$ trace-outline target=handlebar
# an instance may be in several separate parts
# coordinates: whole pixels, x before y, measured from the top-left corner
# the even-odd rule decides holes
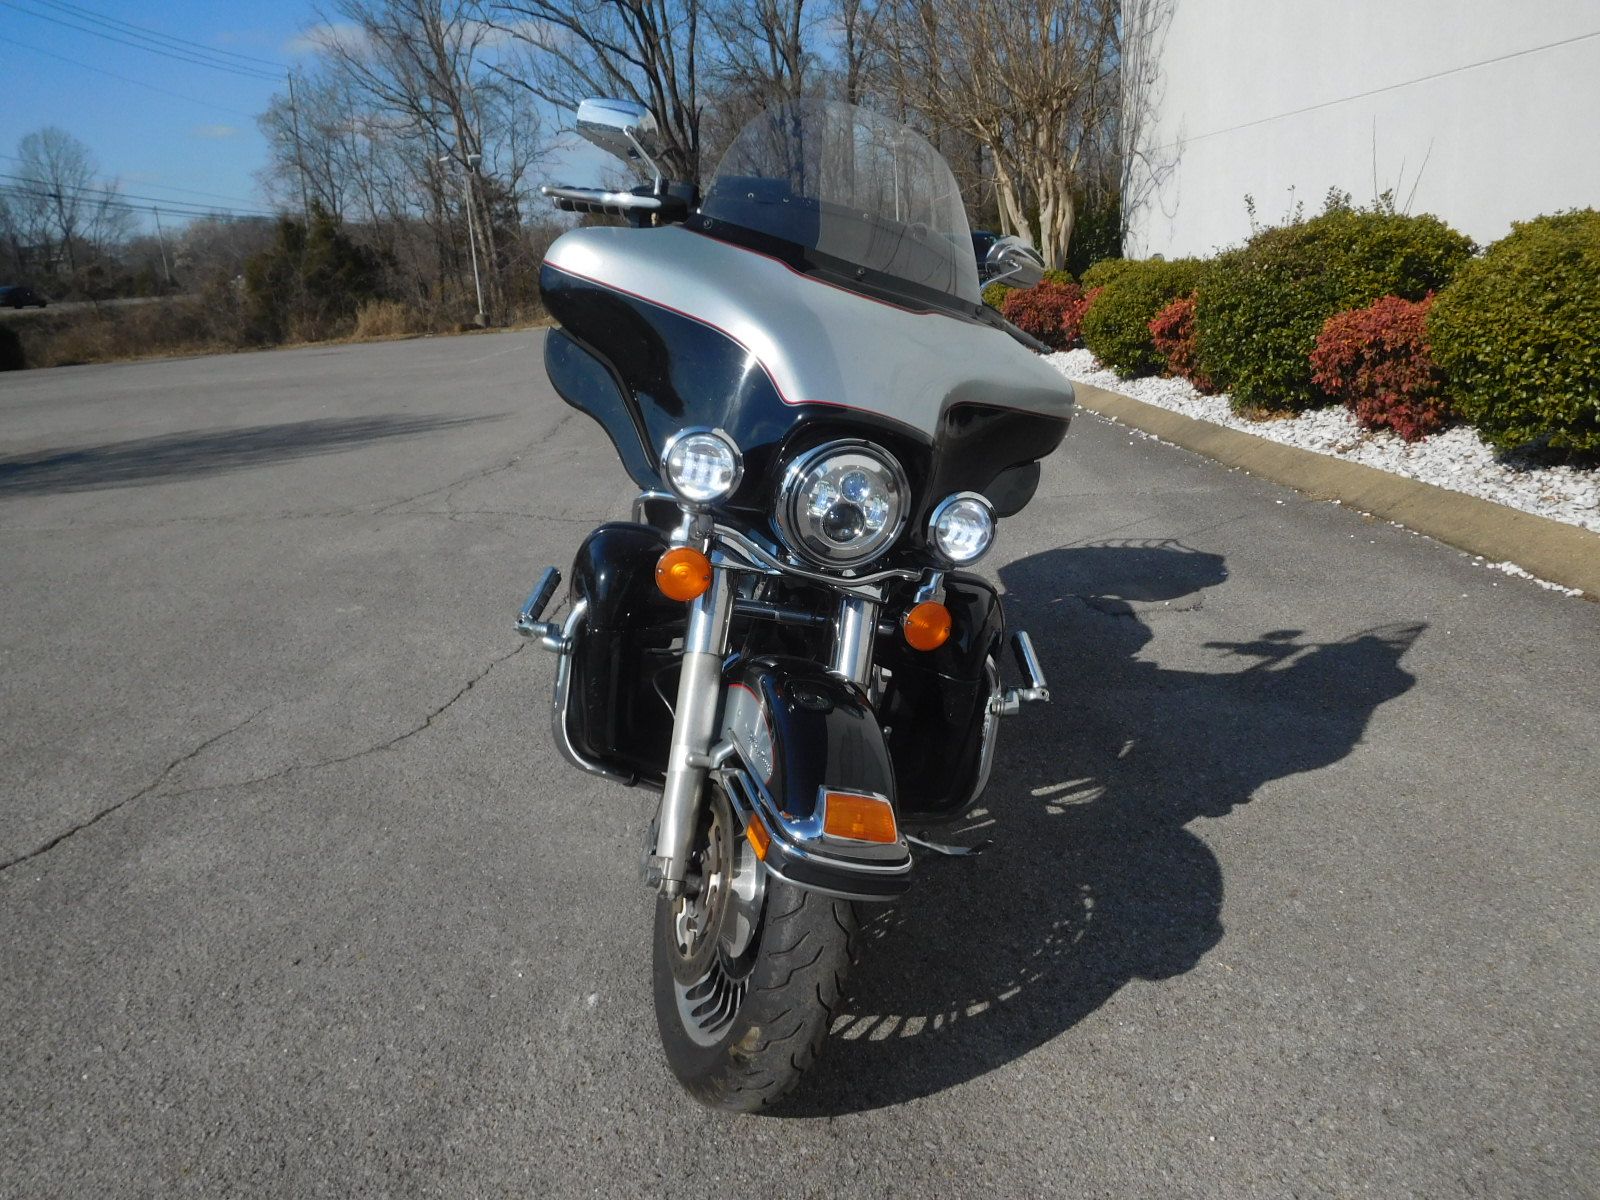
[[[547,185],[540,188],[541,194],[552,199],[560,210],[624,216],[634,220],[647,219],[652,215],[664,222],[680,221],[688,217],[689,205],[681,196],[656,194],[645,190],[620,192],[586,188]]]

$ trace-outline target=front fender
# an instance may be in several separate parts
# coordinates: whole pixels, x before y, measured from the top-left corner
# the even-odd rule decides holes
[[[888,899],[906,891],[912,859],[902,834],[893,844],[875,844],[831,837],[823,832],[823,795],[830,790],[877,796],[897,805],[893,766],[877,716],[860,690],[816,663],[801,658],[763,657],[735,662],[727,671],[722,741],[734,747],[739,764],[723,769],[729,790],[746,824],[758,816],[771,838],[765,861],[771,871],[799,886],[856,899]]]

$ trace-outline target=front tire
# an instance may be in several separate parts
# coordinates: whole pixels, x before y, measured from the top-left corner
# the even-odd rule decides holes
[[[818,1056],[847,977],[858,928],[852,903],[803,890],[771,875],[757,859],[719,786],[711,782],[695,850],[696,894],[671,901],[658,897],[654,927],[653,982],[658,1027],[669,1067],[689,1094],[708,1107],[735,1112],[758,1112],[788,1092]]]

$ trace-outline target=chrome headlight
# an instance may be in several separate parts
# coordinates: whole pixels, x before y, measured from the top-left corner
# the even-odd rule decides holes
[[[953,565],[971,564],[982,557],[992,545],[997,521],[988,500],[978,493],[963,492],[950,495],[936,507],[930,518],[928,529],[928,542]]]
[[[819,447],[797,458],[786,471],[778,497],[777,524],[788,548],[825,567],[844,568],[862,564],[886,550],[899,534],[907,512],[910,492],[902,469],[888,453],[867,442],[837,441]]]
[[[742,478],[742,458],[732,440],[720,430],[700,429],[685,429],[674,435],[666,444],[662,460],[662,473],[664,480],[678,498],[692,505],[706,505],[725,499],[733,493]]]

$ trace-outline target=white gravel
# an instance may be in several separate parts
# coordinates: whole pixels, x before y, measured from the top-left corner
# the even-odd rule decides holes
[[[1186,380],[1163,378],[1122,379],[1102,368],[1090,350],[1080,349],[1049,355],[1047,360],[1069,378],[1119,393],[1150,404],[1300,448],[1356,462],[1600,532],[1600,470],[1558,466],[1525,467],[1500,461],[1474,430],[1460,425],[1410,445],[1392,433],[1364,431],[1343,407],[1331,407],[1280,420],[1251,421],[1232,414],[1226,395],[1202,396]]]

